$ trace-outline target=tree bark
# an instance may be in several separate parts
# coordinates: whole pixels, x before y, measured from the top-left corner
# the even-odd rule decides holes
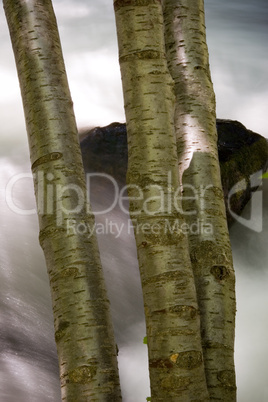
[[[128,139],[128,190],[130,205],[130,214],[134,227],[143,292],[146,320],[151,388],[151,394],[153,402],[164,401],[208,401],[208,396],[205,379],[200,332],[200,321],[193,275],[189,255],[187,239],[182,230],[183,220],[180,211],[178,195],[178,165],[174,132],[174,105],[173,82],[168,71],[165,56],[163,23],[161,2],[156,0],[114,0],[119,50],[119,57],[123,87]]]
[[[203,0],[162,0],[165,25],[165,38],[168,66],[175,83],[176,106],[175,111],[175,125],[180,175],[183,192],[183,211],[190,228],[195,229],[189,231],[189,240],[191,259],[194,273],[201,316],[201,330],[207,382],[211,400],[236,401],[236,392],[234,362],[234,337],[236,304],[235,303],[235,279],[221,182],[217,148],[215,98],[210,74],[208,50],[206,40]]]
[[[116,354],[116,350],[109,308],[95,235],[89,236],[94,226],[94,218],[86,201],[86,187],[72,103],[67,81],[55,16],[50,0],[4,0],[4,6],[12,41],[20,84],[27,128],[40,228],[40,243],[44,251],[49,275],[53,305],[55,336],[59,360],[62,395],[62,401],[117,401],[121,400]]]

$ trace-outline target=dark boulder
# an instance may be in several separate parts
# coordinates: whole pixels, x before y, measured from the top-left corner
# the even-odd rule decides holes
[[[268,152],[268,144],[266,139],[258,134],[246,129],[242,124],[237,121],[225,120],[217,119],[218,147],[222,182],[225,200],[227,206],[228,195],[233,186],[245,179],[247,188],[235,193],[230,200],[231,209],[235,214],[240,214],[252,195],[252,189],[250,183],[250,176],[260,170],[265,170],[267,166]],[[86,172],[99,172],[106,173],[114,177],[120,183],[124,184],[127,170],[127,144],[126,125],[121,123],[113,123],[105,127],[97,127],[88,131],[83,131],[83,139],[80,141],[84,166]],[[227,215],[229,223],[233,220],[227,207]]]
[[[128,157],[127,142],[126,125],[121,123],[113,123],[104,127],[96,127],[88,131],[88,133],[83,132],[83,138],[80,143],[84,168],[86,172],[99,172],[106,173],[114,177],[118,181],[125,184],[126,177]]]
[[[231,189],[236,185],[241,184],[242,190],[234,193],[230,199],[230,210],[239,216],[250,199],[254,190],[258,189],[253,187],[250,181],[251,176],[261,170],[266,171],[267,167],[268,153],[268,143],[266,138],[245,128],[240,122],[228,120],[217,120],[218,142],[218,148],[221,171],[221,177],[224,194],[228,223],[233,221],[228,205],[228,197]],[[262,174],[261,172],[258,174],[259,178]],[[245,185],[242,184],[245,179]]]

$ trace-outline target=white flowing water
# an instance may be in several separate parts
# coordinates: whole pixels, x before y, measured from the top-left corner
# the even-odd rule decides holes
[[[30,170],[27,156],[23,158],[19,149],[17,156],[0,159],[0,183],[1,193],[0,204],[1,218],[0,241],[1,247],[0,260],[0,402],[29,402],[60,401],[60,393],[57,362],[53,331],[53,322],[48,281],[44,258],[38,242],[38,222],[35,214],[25,215],[27,209],[30,213],[35,206],[32,179],[26,176]],[[112,310],[119,353],[119,362],[125,402],[145,400],[149,393],[146,347],[143,343],[143,339],[146,334],[143,313],[142,299],[136,254],[133,234],[129,227],[128,217],[121,213],[119,208],[114,208],[111,213],[97,216],[97,225],[104,227],[112,221],[121,231],[120,237],[112,230],[107,230],[107,234],[100,234],[98,239]],[[98,210],[103,210],[113,202],[113,194],[105,193],[105,187],[96,186],[92,191],[92,202]],[[17,178],[12,185],[11,178]],[[16,176],[22,173],[24,177]],[[10,190],[6,186],[10,183]]]

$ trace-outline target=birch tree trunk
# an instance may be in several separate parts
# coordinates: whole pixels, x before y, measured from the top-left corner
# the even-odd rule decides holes
[[[205,379],[200,332],[200,321],[193,276],[186,237],[181,229],[183,225],[179,202],[176,197],[178,193],[178,165],[174,132],[174,103],[173,82],[168,71],[165,56],[163,23],[161,2],[156,0],[115,0],[114,5],[116,19],[119,48],[119,57],[123,87],[128,138],[128,192],[130,204],[130,214],[134,227],[143,292],[146,321],[152,401],[208,401],[208,396]]]
[[[224,401],[236,401],[236,392],[234,362],[234,337],[236,304],[235,303],[235,279],[221,183],[217,147],[215,98],[210,74],[208,52],[206,40],[203,0],[162,0],[164,14],[166,51],[169,68],[175,83],[176,106],[175,111],[175,125],[181,185],[184,193],[183,210],[190,227],[189,240],[191,259],[194,273],[201,316],[201,330],[207,382],[211,400]]]
[[[59,360],[62,395],[62,401],[121,401],[116,354],[116,350],[109,308],[95,235],[89,236],[94,224],[94,218],[86,201],[86,187],[78,139],[77,130],[53,8],[50,0],[3,0],[13,46],[23,101],[31,158],[40,227],[40,243],[44,251],[49,275],[53,305],[55,336]]]

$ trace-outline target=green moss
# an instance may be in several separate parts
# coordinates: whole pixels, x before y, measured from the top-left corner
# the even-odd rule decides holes
[[[85,365],[78,367],[68,373],[69,381],[73,383],[78,383],[83,384],[90,383],[93,379],[95,376],[97,372],[97,370],[96,366],[90,366]]]
[[[228,266],[231,266],[232,257],[228,248],[220,247],[215,243],[211,241],[204,241],[199,244],[192,250],[190,255],[193,266],[194,271],[196,276],[203,276],[204,274],[201,267],[207,267],[207,268],[216,280],[221,280],[226,279],[230,276],[230,272]]]
[[[188,351],[180,353],[179,352],[178,357],[176,363],[177,366],[183,369],[193,369],[200,366],[202,364],[203,360],[202,353],[198,351]]]
[[[168,389],[174,392],[179,392],[188,388],[191,383],[191,379],[188,377],[181,377],[169,375],[168,377],[164,378],[161,382],[161,387],[167,389]]]
[[[262,169],[266,164],[268,157],[268,145],[266,139],[260,137],[260,139],[250,146],[244,146],[238,151],[234,153],[230,159],[220,164],[222,185],[224,192],[225,201],[228,223],[232,222],[232,218],[229,212],[228,205],[228,198],[230,190],[236,185],[244,180],[246,181],[244,188],[233,194],[230,200],[230,209],[237,214],[240,214],[243,209],[250,198],[252,190],[250,184],[250,176]]]
[[[190,321],[197,318],[195,317],[199,314],[198,313],[197,309],[191,306],[185,306],[180,305],[172,307],[169,309],[176,314],[177,316],[189,321]]]
[[[236,383],[235,378],[234,371],[226,370],[224,371],[222,371],[217,374],[217,378],[224,387],[231,389],[236,389]]]
[[[247,178],[249,182],[250,175],[262,169],[266,162],[268,157],[268,146],[267,142],[265,138],[261,138],[261,139],[250,146],[246,146],[242,148],[237,152],[233,155],[231,159],[227,161],[220,164],[223,188],[227,188],[230,190],[233,186],[244,178]]]
[[[211,270],[212,275],[214,276],[216,280],[221,281],[225,279],[229,276],[229,271],[227,267],[223,266],[220,266],[216,265],[212,267]]]
[[[67,268],[61,271],[61,276],[64,277],[77,277],[79,274],[79,269],[75,267],[70,267],[68,268]]]

